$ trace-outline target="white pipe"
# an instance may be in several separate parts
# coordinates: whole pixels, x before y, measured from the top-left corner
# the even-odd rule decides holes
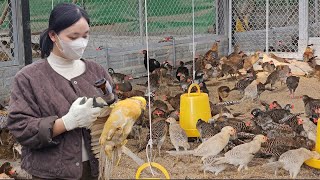
[[[193,33],[192,35],[193,49],[193,80],[195,80],[195,13],[194,8],[195,10],[194,0],[192,0],[192,4],[193,16],[193,31],[192,29]]]
[[[146,148],[146,153],[148,161],[149,163],[150,161],[151,158],[152,160],[152,144],[153,146],[152,137],[152,129],[151,112],[151,100],[150,96],[151,96],[150,84],[150,80],[149,63],[149,56],[148,31],[148,21],[147,4],[147,0],[145,0],[145,24],[146,42],[147,60],[147,65],[148,89],[148,101],[149,119],[149,131],[150,135],[149,137],[149,141]],[[148,152],[148,147],[150,147],[150,157],[149,159]],[[153,175],[154,175],[153,171],[151,166],[150,165],[150,169]]]
[[[230,54],[232,51],[232,0],[229,0],[229,8],[228,6],[229,10],[229,25],[228,29],[229,29],[228,35],[229,43],[229,50],[228,54]]]

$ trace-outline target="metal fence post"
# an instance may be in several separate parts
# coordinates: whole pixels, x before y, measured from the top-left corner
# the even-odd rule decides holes
[[[298,50],[298,56],[302,58],[303,53],[308,43],[308,0],[299,0],[299,33]]]
[[[22,23],[21,4],[21,0],[11,0],[11,4],[12,20],[13,38],[14,50],[13,48],[14,54],[14,65],[20,65],[24,64],[25,60],[24,52],[24,48],[17,48],[22,45],[23,47],[23,34]]]
[[[266,44],[265,42],[266,46],[266,53],[269,53],[269,0],[266,0]]]
[[[315,0],[315,5],[314,9],[315,15],[315,24],[319,24],[319,18],[320,20],[319,13],[319,1]]]
[[[215,10],[215,21],[214,24],[215,22],[216,34],[219,34],[219,28],[220,30],[219,23],[219,0],[215,0],[214,4],[212,4],[216,7],[214,8]]]
[[[32,62],[32,58],[31,41],[31,36],[30,19],[30,14],[29,1],[23,0],[25,1],[21,1],[21,7],[22,25],[23,37],[24,51],[25,61],[25,65],[31,64]]]
[[[229,20],[228,23],[229,21],[228,32],[229,46],[229,50],[228,54],[230,54],[232,51],[232,0],[229,0],[229,8],[228,6],[229,10],[229,13],[228,18],[229,16]]]
[[[144,37],[144,33],[145,35],[144,30],[144,23],[143,8],[143,0],[138,0],[139,4],[139,22],[140,32],[141,44],[143,45],[145,44]]]

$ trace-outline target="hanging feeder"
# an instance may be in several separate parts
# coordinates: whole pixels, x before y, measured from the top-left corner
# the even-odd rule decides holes
[[[320,160],[318,159],[310,159],[306,161],[305,160],[305,164],[306,164],[311,167],[318,169],[320,169]],[[317,123],[317,131],[316,142],[315,151],[319,153],[320,153],[320,123]],[[318,122],[320,119],[319,117]]]
[[[211,117],[211,113],[208,94],[206,93],[202,93],[200,92],[200,88],[198,84],[191,84],[189,88],[187,93],[181,95],[180,104],[180,125],[185,131],[188,137],[199,137],[200,135],[197,129],[196,128],[196,124],[199,118],[207,122]],[[196,93],[192,93],[190,92],[193,87],[197,87],[197,91]]]

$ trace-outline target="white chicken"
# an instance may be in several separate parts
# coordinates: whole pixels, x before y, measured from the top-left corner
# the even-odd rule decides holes
[[[211,156],[214,156],[221,152],[228,143],[231,135],[235,135],[236,131],[233,127],[229,126],[224,126],[219,133],[211,137],[207,140],[200,144],[197,148],[193,150],[183,151],[168,151],[166,152],[173,156],[182,155],[186,155],[201,156],[204,158]]]
[[[305,148],[300,148],[298,149],[290,150],[284,153],[280,156],[278,161],[265,164],[263,167],[271,169],[275,172],[275,175],[277,175],[277,172],[279,168],[282,168],[290,172],[290,178],[296,178],[299,172],[301,167],[304,162],[305,161],[312,158],[316,159],[320,159],[320,154],[315,151],[311,151]]]
[[[204,170],[215,172],[216,175],[225,169],[227,166],[229,164],[237,166],[239,165],[238,170],[239,171],[243,170],[241,169],[243,168],[248,169],[248,164],[253,158],[255,153],[259,151],[261,147],[261,143],[263,143],[267,141],[267,137],[263,135],[258,135],[254,137],[254,138],[251,142],[245,143],[237,146],[232,149],[223,155],[225,156],[211,159],[209,156],[209,158],[211,162],[210,163],[208,159],[203,159],[204,163]]]

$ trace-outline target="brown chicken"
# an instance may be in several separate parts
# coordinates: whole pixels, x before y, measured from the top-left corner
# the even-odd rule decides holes
[[[223,99],[221,98],[226,98],[230,95],[229,94],[232,90],[227,86],[220,86],[218,89],[218,96],[219,102],[223,102]]]
[[[310,58],[307,62],[311,68],[312,66],[313,70],[314,68],[313,75],[319,79],[320,82],[320,65],[318,65],[315,59],[317,56],[313,56],[315,57]]]
[[[245,58],[243,66],[243,69],[248,70],[252,67],[253,67],[254,64],[259,60],[259,56],[261,52],[259,51],[256,52],[252,55],[251,55],[246,58]]]
[[[269,56],[274,59],[280,62],[288,63],[288,61],[286,59],[279,57],[272,53],[269,53]]]
[[[309,46],[308,44],[303,55],[303,58],[304,62],[308,62],[313,56],[314,58],[314,49],[310,47],[314,45],[312,44],[310,44]]]
[[[205,55],[204,54],[206,60],[211,63],[216,63],[217,60],[218,62],[218,42],[220,41],[218,41],[214,43],[209,51],[206,52]]]

